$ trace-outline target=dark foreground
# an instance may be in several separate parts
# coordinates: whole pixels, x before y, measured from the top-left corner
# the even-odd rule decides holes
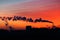
[[[49,38],[47,37],[51,38],[49,37],[54,38],[52,37],[56,38],[60,37],[60,29],[59,28],[53,29],[49,29],[43,28],[39,29],[35,28],[37,29],[33,28],[33,29],[28,28],[25,30],[9,30],[11,31],[4,30],[0,30],[0,37],[6,37],[6,38],[10,37],[14,38],[12,37],[19,38],[17,37],[22,38],[42,38],[40,37],[44,38],[42,37]]]

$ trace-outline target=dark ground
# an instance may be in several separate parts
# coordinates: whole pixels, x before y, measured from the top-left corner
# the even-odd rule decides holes
[[[34,28],[30,29],[32,28],[28,28],[25,30],[9,30],[11,31],[4,30],[0,30],[0,39],[1,37],[4,38],[2,37],[9,38],[7,37],[11,38],[9,37],[14,38],[18,38],[22,39],[27,38],[25,39],[31,38],[29,39],[33,38],[36,39],[49,38],[59,38],[60,36],[60,29],[58,28],[52,29],[40,28],[42,29],[35,28],[37,29]]]

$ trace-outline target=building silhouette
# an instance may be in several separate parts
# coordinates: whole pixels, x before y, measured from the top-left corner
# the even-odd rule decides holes
[[[26,30],[27,32],[31,32],[32,28],[31,26],[26,26]]]

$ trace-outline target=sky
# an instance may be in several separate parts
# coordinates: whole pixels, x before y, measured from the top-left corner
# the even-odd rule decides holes
[[[42,17],[40,18],[46,19],[52,21],[53,21],[56,26],[59,26],[60,25],[59,21],[60,23],[60,0],[0,0],[0,16],[15,16],[13,15],[21,16],[25,16],[29,18],[30,17],[34,19],[38,18]],[[36,26],[41,27],[39,25],[41,24],[37,25],[39,24],[37,22],[36,25],[34,25],[34,22],[33,25],[34,26]],[[26,23],[24,22],[22,22],[25,26]],[[32,23],[28,23],[31,24],[32,26]],[[24,23],[25,23],[25,24],[24,24]]]

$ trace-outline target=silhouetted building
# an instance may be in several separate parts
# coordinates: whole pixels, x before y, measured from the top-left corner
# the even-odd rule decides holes
[[[53,26],[52,29],[56,29],[56,26]]]
[[[15,30],[10,26],[9,27],[9,31],[11,31],[11,32]]]
[[[33,29],[32,28],[31,26],[26,26],[26,31],[29,32]]]

